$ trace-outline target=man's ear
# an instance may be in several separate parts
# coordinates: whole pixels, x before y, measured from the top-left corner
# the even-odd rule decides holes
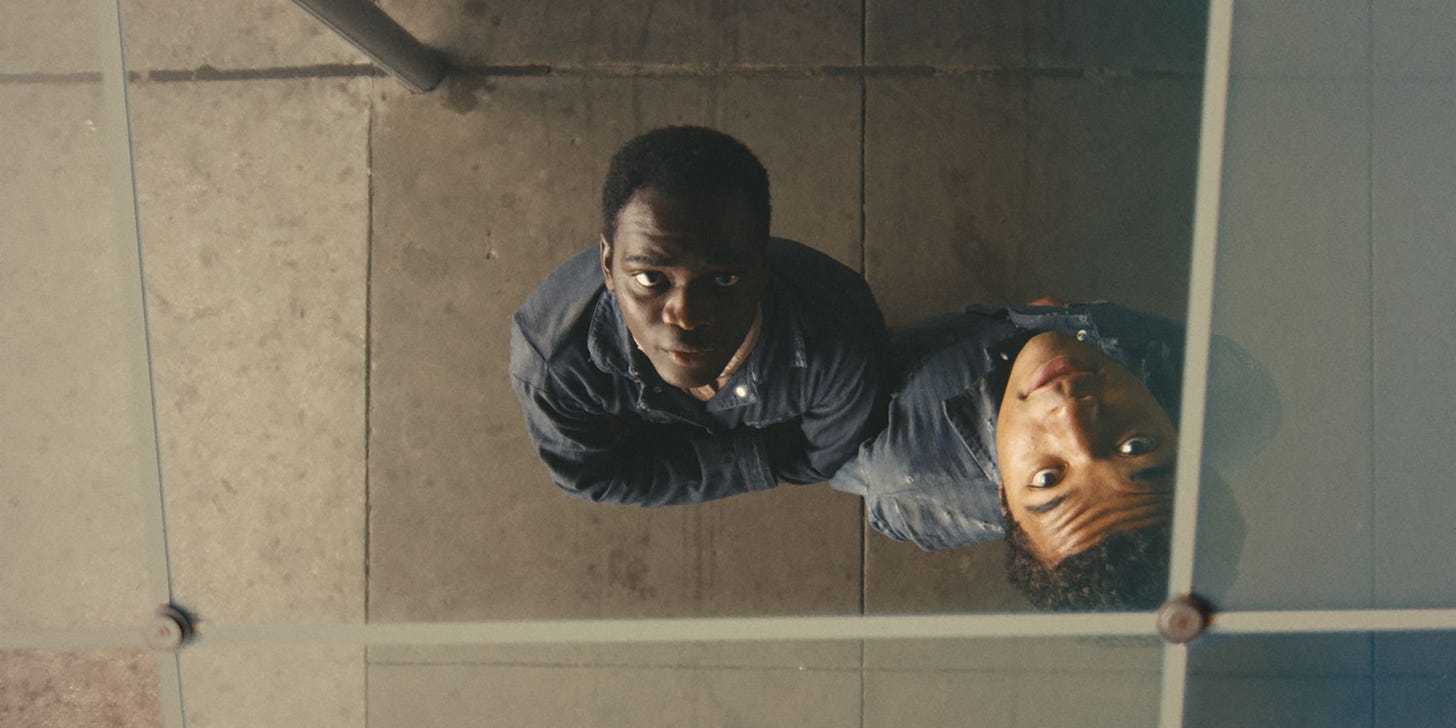
[[[599,236],[599,243],[600,263],[605,285],[608,291],[615,292],[615,283],[611,272],[612,247],[603,234]]]
[[[1009,514],[1009,507],[1005,493],[1004,482],[997,482],[997,492],[1003,519],[1007,518]]]

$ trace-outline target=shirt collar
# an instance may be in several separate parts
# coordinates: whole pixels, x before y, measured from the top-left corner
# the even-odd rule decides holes
[[[589,357],[593,364],[604,372],[619,374],[640,380],[631,353],[634,347],[631,342],[631,337],[620,314],[620,309],[613,293],[605,289],[597,299],[588,330],[587,343]]]
[[[760,399],[760,390],[774,373],[791,368],[808,368],[808,358],[804,324],[799,313],[804,303],[793,300],[793,294],[771,276],[760,306],[762,321],[759,340],[735,373],[731,373],[718,395],[705,403],[709,412],[757,403]],[[645,356],[633,356],[636,349],[613,293],[604,289],[597,300],[588,329],[587,342],[589,358],[598,369],[623,376],[640,383],[656,375]]]

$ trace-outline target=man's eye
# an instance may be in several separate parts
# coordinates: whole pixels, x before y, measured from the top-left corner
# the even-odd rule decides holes
[[[1034,488],[1048,488],[1058,483],[1062,477],[1062,472],[1061,468],[1046,468],[1036,471],[1032,476],[1029,485]]]
[[[655,288],[663,284],[664,278],[661,273],[654,271],[642,271],[631,275],[632,279],[639,285],[645,288]]]
[[[738,284],[741,280],[741,276],[734,274],[719,274],[714,277],[714,284],[720,287],[730,287]]]
[[[1129,457],[1143,455],[1153,451],[1159,446],[1157,440],[1151,437],[1138,435],[1128,438],[1119,444],[1118,451],[1121,455]]]

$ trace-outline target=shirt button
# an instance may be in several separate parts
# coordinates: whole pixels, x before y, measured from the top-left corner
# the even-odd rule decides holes
[[[1076,339],[1079,341],[1084,341],[1088,338],[1088,333],[1085,329],[1076,331]]]
[[[661,393],[663,388],[659,385],[655,385],[652,390],[656,393]]]
[[[743,398],[747,396],[748,390],[746,386],[742,385],[737,385],[734,390],[734,394],[739,398]]]

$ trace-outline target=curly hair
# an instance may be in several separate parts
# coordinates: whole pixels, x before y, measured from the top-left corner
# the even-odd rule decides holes
[[[1151,526],[1108,534],[1092,547],[1062,559],[1055,567],[1048,567],[1037,558],[1026,534],[1008,512],[1005,516],[1005,534],[1006,546],[1005,571],[1008,579],[1037,609],[1061,611],[1124,610],[1150,609],[1159,605],[1167,596],[1171,526],[1167,521]]]
[[[602,200],[603,234],[608,243],[613,242],[619,213],[637,190],[648,188],[671,194],[689,194],[737,191],[743,193],[751,209],[759,219],[764,239],[768,236],[771,211],[768,175],[762,164],[748,148],[733,137],[709,128],[690,126],[672,126],[652,130],[629,141],[613,157],[604,183]]]

